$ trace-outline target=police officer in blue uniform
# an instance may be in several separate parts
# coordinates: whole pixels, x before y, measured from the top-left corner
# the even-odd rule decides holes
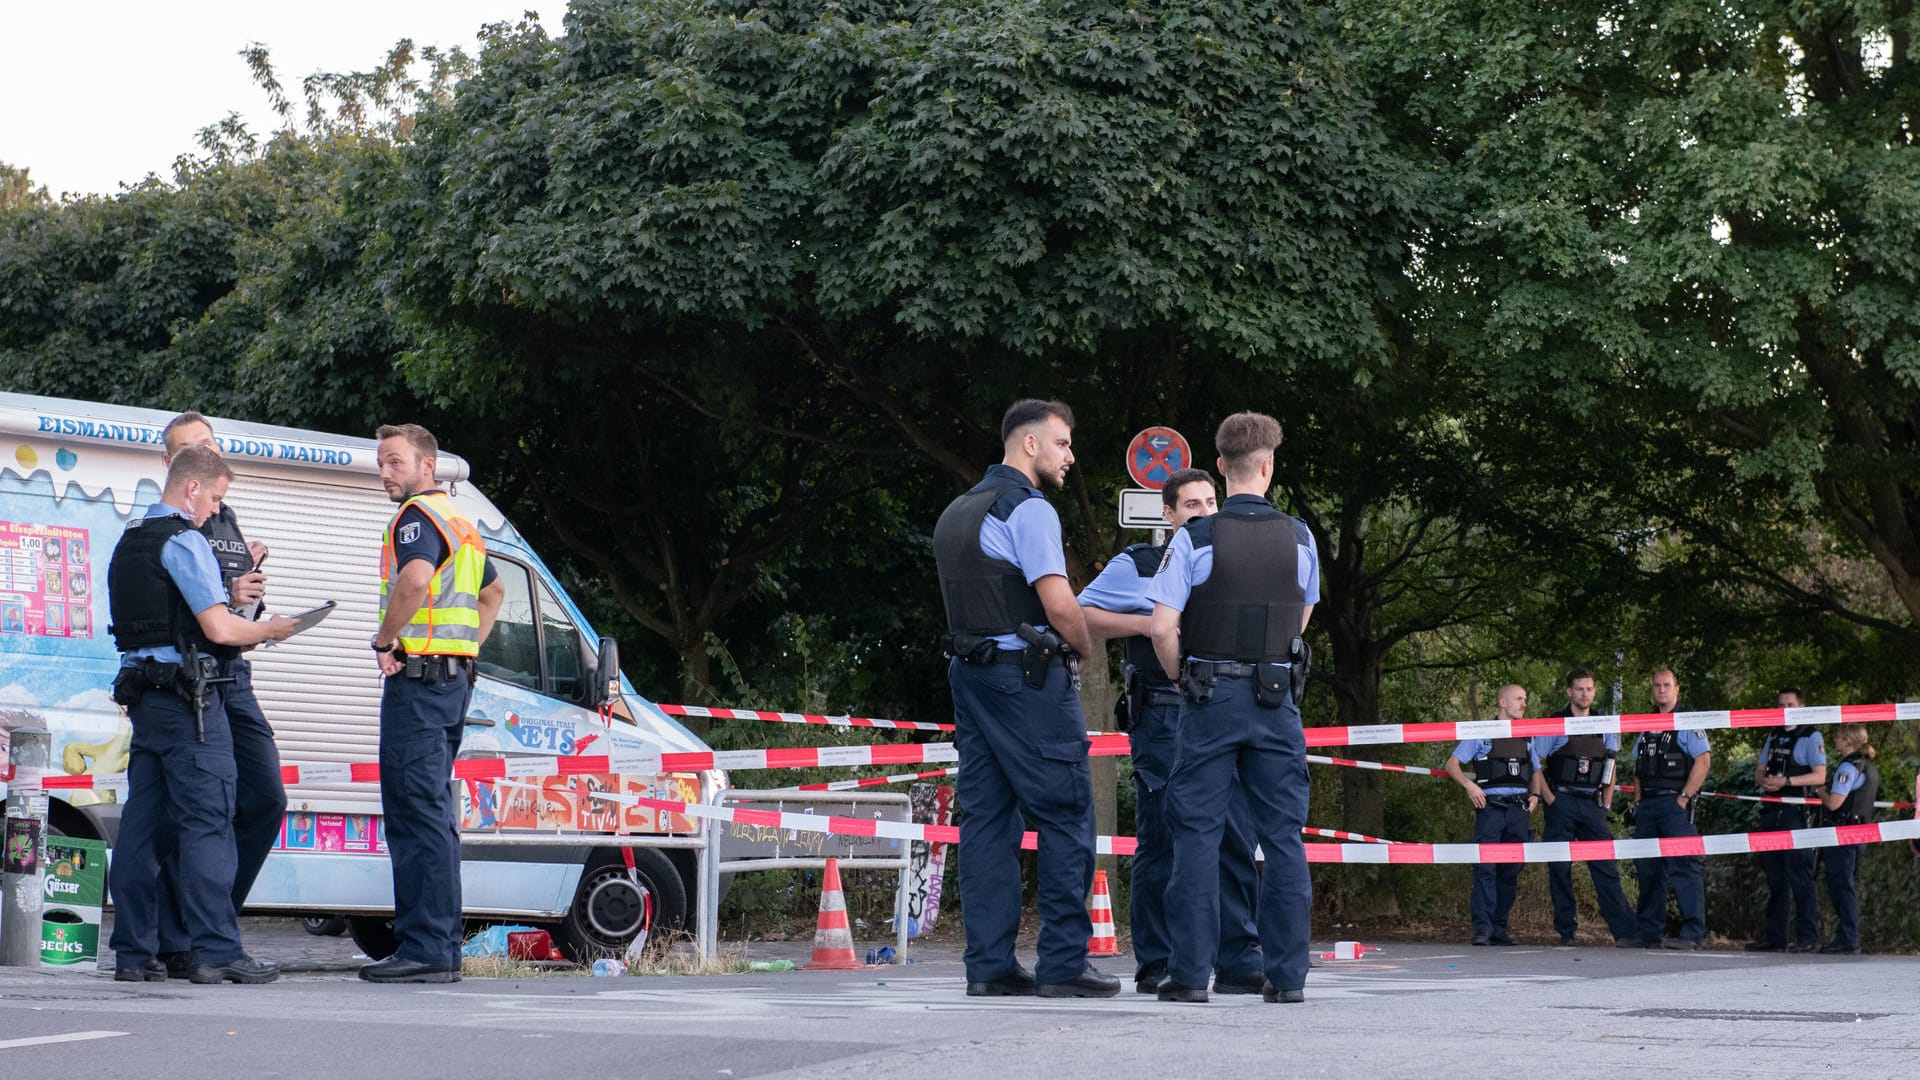
[[[1819,922],[1815,873],[1819,853],[1813,849],[1761,852],[1759,856],[1769,892],[1761,938],[1746,944],[1747,951],[1811,952],[1818,948]],[[1827,780],[1827,760],[1821,731],[1810,724],[1769,732],[1762,745],[1754,773],[1754,781],[1764,795],[1801,799],[1811,797]],[[1802,829],[1810,824],[1805,804],[1764,804],[1759,817],[1762,831]],[[1776,701],[1780,708],[1801,708],[1804,703],[1797,688],[1780,689]]]
[[[1448,758],[1443,770],[1464,789],[1475,810],[1474,843],[1524,843],[1530,839],[1530,816],[1537,800],[1531,789],[1539,764],[1526,737],[1463,740]],[[1510,912],[1516,898],[1520,863],[1481,863],[1474,865],[1470,897],[1471,943],[1476,946],[1513,946],[1508,930]],[[1498,691],[1499,719],[1511,722],[1524,718],[1528,691],[1516,684],[1507,684]],[[1462,770],[1467,763],[1475,768],[1471,779]]]
[[[214,450],[196,445],[174,454],[160,502],[131,524],[115,548],[108,571],[111,630],[122,657],[113,697],[126,708],[132,728],[128,797],[111,867],[111,890],[117,913],[112,938],[118,981],[162,981],[169,973],[159,956],[160,882],[161,834],[171,831],[179,862],[173,890],[187,929],[192,955],[188,976],[193,983],[263,983],[278,978],[277,966],[245,955],[232,902],[236,857],[232,833],[236,778],[233,745],[212,648],[240,648],[289,637],[294,622],[280,617],[255,622],[235,617],[211,545],[196,529],[217,511],[233,475]]]
[[[1191,520],[1175,534],[1147,594],[1155,605],[1150,632],[1164,672],[1178,674],[1183,693],[1174,769],[1164,796],[1173,831],[1172,885],[1165,896],[1170,949],[1167,979],[1157,989],[1160,1001],[1204,1002],[1221,935],[1220,860],[1236,779],[1245,794],[1255,840],[1265,855],[1256,916],[1265,967],[1264,1001],[1303,1002],[1310,928],[1311,886],[1302,834],[1309,804],[1305,744],[1298,704],[1307,661],[1302,635],[1318,595],[1317,552],[1307,525],[1275,509],[1264,496],[1273,484],[1274,452],[1283,439],[1280,425],[1272,417],[1248,411],[1228,417],[1215,433],[1219,462],[1229,496],[1218,514]]]
[[[1618,733],[1541,736],[1531,739],[1533,754],[1540,767],[1534,777],[1534,792],[1545,804],[1542,840],[1552,842],[1613,840],[1607,817],[1614,799],[1620,741]],[[1594,859],[1586,862],[1601,912],[1617,946],[1637,941],[1636,917],[1624,894],[1614,859]],[[1579,917],[1573,885],[1573,865],[1561,861],[1546,864],[1555,924],[1561,946],[1574,945]],[[1597,689],[1592,671],[1582,668],[1571,671],[1564,684],[1569,704],[1559,715],[1568,718],[1590,717]]]
[[[1645,732],[1636,742],[1635,771],[1636,839],[1699,836],[1693,822],[1693,805],[1712,765],[1708,742],[1699,731]],[[1634,860],[1639,881],[1638,938],[1626,947],[1661,948],[1665,933],[1669,881],[1682,918],[1678,937],[1664,940],[1666,949],[1698,950],[1705,937],[1703,874],[1699,855]],[[1677,677],[1671,669],[1656,670],[1651,683],[1655,713],[1687,712],[1679,703]]]
[[[1174,765],[1174,743],[1180,703],[1178,686],[1166,676],[1153,652],[1150,636],[1152,605],[1146,589],[1164,556],[1164,545],[1141,543],[1124,548],[1078,596],[1094,638],[1121,638],[1126,654],[1119,711],[1130,738],[1135,792],[1136,850],[1131,863],[1130,916],[1137,992],[1154,993],[1165,976],[1170,953],[1164,907],[1172,863],[1171,832],[1165,811],[1164,788]],[[1265,979],[1254,917],[1257,877],[1245,799],[1236,782],[1222,839],[1220,866],[1221,939],[1215,961],[1214,989],[1222,993],[1260,993]],[[1212,477],[1202,469],[1175,471],[1162,486],[1163,514],[1173,528],[1218,511]]]
[[[1863,825],[1873,820],[1874,803],[1879,793],[1880,777],[1874,761],[1875,755],[1865,724],[1841,724],[1835,734],[1836,749],[1843,755],[1830,786],[1819,793],[1829,826]],[[1837,919],[1833,939],[1819,950],[1825,954],[1856,954],[1860,952],[1859,905],[1855,881],[1861,845],[1843,845],[1825,849],[1823,858],[1829,897]]]
[[[945,638],[960,763],[960,887],[967,942],[965,954],[969,996],[1107,997],[1119,993],[1120,981],[1087,963],[1091,923],[1085,904],[1093,873],[1095,834],[1087,741],[1073,658],[1092,648],[1085,617],[1068,584],[1060,522],[1039,487],[1060,488],[1072,463],[1072,412],[1061,402],[1025,399],[1011,405],[1002,419],[1003,461],[944,510],[932,541],[949,630]],[[1036,968],[1030,973],[1017,962],[1014,950],[1020,915],[1022,817],[1038,834],[1037,909],[1041,920]]]
[[[287,803],[275,736],[253,692],[250,662],[239,649],[215,646],[208,651],[218,662],[222,701],[232,738],[236,769],[234,835],[237,862],[233,886],[233,907],[238,913],[279,836]],[[264,612],[265,575],[259,568],[268,553],[264,545],[246,541],[232,507],[224,501],[199,529],[212,546],[228,596],[228,608],[237,616],[252,622]],[[186,978],[191,966],[190,941],[178,902],[161,904],[160,957],[174,977]],[[220,451],[209,421],[199,412],[186,411],[173,418],[163,430],[163,464],[170,465],[174,455],[189,445]],[[162,837],[162,897],[169,897],[179,870],[170,832]]]

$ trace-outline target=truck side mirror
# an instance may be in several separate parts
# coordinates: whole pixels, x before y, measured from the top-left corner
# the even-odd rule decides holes
[[[597,707],[611,706],[621,698],[618,643],[615,638],[603,636],[599,641],[594,677],[598,693]]]

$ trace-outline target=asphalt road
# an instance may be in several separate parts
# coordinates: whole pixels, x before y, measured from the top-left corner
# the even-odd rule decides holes
[[[1170,1005],[1131,992],[1100,1002],[966,998],[956,949],[911,951],[917,963],[864,971],[679,976],[474,978],[443,986],[373,986],[354,979],[352,945],[344,939],[305,938],[286,924],[247,928],[253,950],[311,969],[263,987],[114,983],[105,972],[52,973],[0,967],[0,1074],[55,1067],[63,1076],[226,1077],[362,1080],[385,1077],[859,1077],[926,1074],[952,1077],[1433,1076],[1446,1070],[1574,1076],[1651,1068],[1691,1078],[1797,1075],[1910,1078],[1920,1066],[1920,959],[1623,951],[1608,949],[1393,945],[1363,961],[1329,962],[1311,972],[1306,1005],[1266,1005],[1257,998],[1218,996],[1209,1005]],[[749,959],[803,957],[804,945],[754,945]],[[1102,966],[1130,975],[1131,961],[1120,956]]]

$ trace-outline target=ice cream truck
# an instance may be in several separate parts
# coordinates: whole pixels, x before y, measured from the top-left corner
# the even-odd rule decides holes
[[[720,772],[672,773],[658,767],[659,754],[707,750],[691,732],[639,695],[618,671],[617,647],[599,637],[530,544],[472,482],[464,459],[442,452],[437,477],[482,534],[507,595],[481,654],[460,759],[506,759],[489,780],[453,779],[462,816],[463,902],[469,921],[523,921],[553,928],[555,940],[576,959],[619,951],[645,927],[690,922],[697,885],[698,823],[682,814],[621,800],[621,795],[676,802],[709,801],[726,783]],[[344,919],[357,944],[376,959],[392,952],[392,892],[377,783],[354,782],[350,766],[377,763],[380,679],[367,644],[377,624],[379,551],[384,528],[395,509],[378,482],[373,440],[212,418],[216,439],[236,475],[227,498],[248,538],[268,545],[269,610],[290,614],[334,602],[332,613],[309,631],[252,653],[255,686],[285,765],[299,768],[279,841],[250,895],[246,911]],[[131,727],[108,691],[119,661],[109,630],[106,566],[120,534],[160,496],[165,412],[0,392],[0,726],[50,729],[54,777],[91,777],[54,790],[50,831],[111,841],[117,832]],[[557,757],[606,753],[622,772],[564,774]]]

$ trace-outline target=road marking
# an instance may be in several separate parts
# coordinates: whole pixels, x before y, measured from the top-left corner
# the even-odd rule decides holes
[[[85,1031],[64,1034],[40,1036],[0,1041],[0,1049],[7,1049],[39,1045],[84,1041],[124,1036],[130,1033],[122,1031]]]

